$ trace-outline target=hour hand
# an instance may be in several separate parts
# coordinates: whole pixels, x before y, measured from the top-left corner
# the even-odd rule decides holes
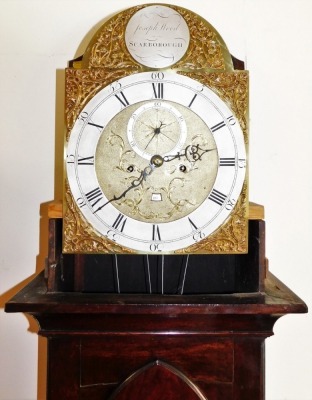
[[[201,160],[204,154],[212,151],[216,150],[216,148],[206,149],[201,148],[198,144],[196,145],[190,145],[176,154],[174,155],[168,155],[163,157],[164,162],[168,162],[172,161],[176,159],[181,159],[179,158],[184,157],[190,162],[195,162]]]

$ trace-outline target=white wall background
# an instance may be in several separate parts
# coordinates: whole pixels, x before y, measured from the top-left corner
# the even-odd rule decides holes
[[[69,60],[81,54],[94,29],[102,19],[122,9],[148,1],[114,0],[0,0],[0,233],[0,368],[0,400],[45,400],[45,341],[37,337],[35,323],[23,314],[4,314],[2,305],[23,286],[23,282],[42,269],[47,250],[47,222],[39,220],[47,202],[61,196],[57,184],[61,171],[63,107],[63,71]],[[265,206],[267,226],[267,255],[270,261],[270,270],[308,303],[312,304],[312,254],[311,250],[312,210],[312,24],[312,0],[175,0],[171,3],[188,8],[200,14],[217,28],[233,55],[246,61],[251,75],[250,102],[250,199]],[[275,326],[275,336],[266,341],[266,386],[267,400],[312,400],[312,319],[309,314],[284,316]]]

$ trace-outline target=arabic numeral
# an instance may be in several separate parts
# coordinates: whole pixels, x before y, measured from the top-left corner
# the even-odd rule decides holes
[[[163,72],[154,72],[151,74],[151,78],[154,80],[160,80],[164,79],[165,76]]]
[[[227,118],[227,119],[230,125],[233,126],[236,124],[236,120],[234,116],[233,115]]]
[[[120,89],[122,85],[120,85],[122,84],[118,81],[115,82],[110,85],[110,87],[112,92],[114,92]]]
[[[235,199],[229,199],[227,202],[225,209],[228,211],[231,211],[235,205],[236,202]]]
[[[198,242],[205,238],[205,234],[201,231],[194,233],[193,238],[194,241],[197,242]]]
[[[83,122],[85,122],[88,118],[89,115],[88,112],[84,111],[79,115],[78,120],[79,120]]]
[[[67,164],[74,164],[75,160],[75,156],[73,154],[69,154],[68,156],[67,154],[66,160]]]
[[[82,198],[80,197],[76,199],[76,201],[77,205],[81,208],[85,206],[86,204],[85,200]]]
[[[246,168],[246,159],[238,159],[238,167],[241,168]]]
[[[161,243],[152,243],[150,246],[150,251],[155,252],[162,252],[163,250],[163,248],[161,247],[163,247]]]

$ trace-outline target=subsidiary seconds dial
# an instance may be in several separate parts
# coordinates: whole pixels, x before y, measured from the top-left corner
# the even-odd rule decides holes
[[[140,252],[172,252],[189,246],[209,236],[225,222],[239,198],[245,178],[246,156],[243,132],[232,111],[212,90],[191,78],[168,72],[144,72],[125,77],[101,90],[82,110],[72,130],[68,144],[66,157],[67,175],[72,195],[80,211],[97,234],[128,248]]]
[[[180,150],[185,142],[187,134],[187,128],[183,115],[170,103],[158,100],[158,101],[147,102],[143,104],[134,112],[129,120],[127,128],[127,134],[128,140],[134,151],[142,157],[148,160],[155,154],[160,154],[164,155],[176,153]]]

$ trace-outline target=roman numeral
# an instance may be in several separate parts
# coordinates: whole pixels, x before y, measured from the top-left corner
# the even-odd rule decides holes
[[[195,94],[190,103],[188,106],[190,108],[195,100],[197,96],[197,94]]]
[[[119,214],[113,224],[112,227],[119,230],[121,232],[123,232],[127,219],[123,214],[119,213]]]
[[[161,239],[159,227],[158,225],[153,225],[152,238],[153,242],[154,240],[158,240],[160,241]]]
[[[98,187],[85,194],[86,197],[92,207],[94,207],[99,201],[103,199],[103,197],[101,189]]]
[[[215,132],[220,129],[226,126],[226,125],[225,121],[223,121],[219,123],[210,128],[211,132]]]
[[[208,198],[212,201],[221,206],[224,202],[226,200],[227,196],[220,192],[214,189],[213,189],[211,193]]]
[[[122,91],[120,91],[119,95],[115,94],[115,96],[124,107],[130,106],[129,105],[129,103],[127,99]]]
[[[220,158],[219,163],[220,166],[235,166],[235,158]]]
[[[222,128],[226,126],[226,121],[222,121],[210,128],[211,132],[215,132]],[[235,125],[236,121],[232,114],[231,116],[227,118],[229,124],[231,125]]]
[[[194,223],[189,217],[188,219],[192,229],[197,230],[198,229],[196,225]]]
[[[94,165],[94,156],[86,157],[79,157],[78,155],[78,165]]]
[[[200,231],[193,221],[188,217],[188,220],[190,224],[192,231],[193,235],[192,237],[195,242],[197,242],[203,239],[205,236],[204,232]]]
[[[163,99],[164,95],[164,84],[162,83],[156,83],[158,84],[152,83],[153,88],[154,96],[156,99]]]
[[[95,127],[101,130],[105,127],[104,126],[97,124],[96,124],[92,122],[88,122],[87,124]]]

